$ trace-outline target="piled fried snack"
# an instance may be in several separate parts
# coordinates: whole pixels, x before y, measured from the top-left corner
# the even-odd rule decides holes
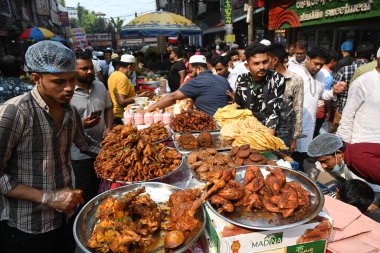
[[[195,136],[189,133],[185,133],[187,134],[182,134],[179,138],[178,143],[179,141],[179,146],[184,149],[189,150],[194,150],[198,148],[199,146],[198,140],[195,137]]]
[[[194,132],[198,132],[210,130],[216,130],[217,128],[216,124],[213,118],[205,113],[201,111],[195,110],[189,110],[187,111],[183,111],[179,114],[174,117],[173,118],[171,122],[171,128],[176,132],[181,132],[185,133]]]
[[[210,189],[214,194],[209,200],[212,205],[216,207],[218,212],[226,212],[231,213],[238,209],[241,211],[254,211],[256,212],[263,211],[271,213],[279,213],[285,218],[296,215],[300,218],[307,211],[310,204],[310,194],[307,190],[303,188],[301,184],[295,181],[286,182],[286,177],[281,168],[266,168],[270,173],[264,178],[259,167],[251,166],[246,169],[243,184],[238,183],[232,179],[228,180],[224,180],[224,182],[216,181],[219,187],[214,187]]]
[[[153,143],[162,141],[170,137],[169,136],[168,130],[167,130],[162,122],[157,122],[159,123],[154,123],[150,125],[150,127],[140,130],[140,135],[145,142],[151,142]]]
[[[303,235],[297,239],[297,244],[299,244],[317,241],[319,240],[328,239],[330,235],[329,230],[331,229],[332,225],[328,219],[324,218],[323,217],[321,223],[317,225],[314,229],[307,229]]]
[[[230,156],[227,154],[218,153],[215,149],[211,148],[206,149],[201,151],[195,151],[189,154],[187,161],[190,168],[195,171],[200,180],[210,180],[216,177],[218,177],[222,170],[229,170],[236,166],[233,162]]]
[[[182,159],[180,153],[161,144],[152,144],[143,137],[144,135],[131,125],[124,126],[120,125],[114,127],[101,144],[102,149],[99,153],[94,166],[95,170],[99,178],[121,181],[135,182],[138,181],[147,181],[153,178],[161,177],[168,174],[179,166]]]
[[[286,150],[287,148],[284,143],[281,139],[274,136],[270,133],[268,128],[263,125],[254,117],[249,118],[244,120],[238,120],[233,123],[226,124],[222,127],[220,132],[223,139],[233,141],[232,146],[238,146],[246,144],[249,144],[251,148],[261,151]]]
[[[234,147],[230,152],[230,155],[235,164],[240,166],[243,165],[255,165],[255,164],[259,165],[263,165],[267,164],[267,158],[262,155],[261,155],[259,151],[251,148],[249,144],[244,144],[246,145],[238,146]]]
[[[194,216],[201,203],[194,202],[201,193],[200,189],[193,189],[181,190],[171,194],[168,203],[159,203],[154,202],[149,194],[145,194],[145,187],[143,186],[120,197],[110,196],[101,203],[95,213],[95,217],[98,221],[93,230],[90,238],[87,242],[87,246],[97,252],[101,252],[105,253],[110,252],[116,253],[133,252],[149,252],[154,251],[162,246],[168,249],[172,249],[181,245],[194,229],[201,227],[201,222]]]
[[[252,111],[247,109],[237,109],[238,107],[236,103],[230,105],[228,105],[222,108],[219,108],[214,115],[214,118],[218,123],[222,128],[225,124],[233,123],[237,120],[244,120],[253,116]]]
[[[179,145],[182,149],[191,150],[195,150],[199,148],[208,148],[213,146],[213,136],[208,132],[202,132],[196,137],[193,135],[189,133],[183,134],[179,137],[178,141]]]

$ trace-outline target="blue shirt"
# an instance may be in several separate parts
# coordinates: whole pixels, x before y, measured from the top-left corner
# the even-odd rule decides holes
[[[231,89],[227,79],[221,76],[216,75],[212,74],[212,72],[207,70],[200,73],[197,77],[192,79],[182,86],[179,90],[181,92],[188,98],[192,98],[197,109],[206,113],[212,116],[214,115],[217,109],[226,106],[230,100],[229,96],[226,95],[226,92]]]

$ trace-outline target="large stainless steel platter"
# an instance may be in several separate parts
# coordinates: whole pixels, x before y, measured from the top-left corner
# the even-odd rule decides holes
[[[163,203],[169,200],[170,195],[175,192],[181,190],[181,188],[162,183],[154,182],[147,182],[143,183],[139,183],[118,188],[107,191],[95,197],[86,204],[81,210],[75,219],[73,229],[74,237],[76,242],[83,252],[88,253],[94,253],[95,251],[88,248],[86,243],[91,236],[91,234],[95,226],[98,221],[95,217],[95,213],[100,204],[106,199],[111,196],[117,197],[121,196],[142,186],[145,186],[146,191],[156,203]],[[192,246],[198,239],[204,230],[206,219],[205,208],[201,205],[194,216],[201,222],[201,225],[193,230],[190,235],[184,243],[173,251],[177,253],[183,252]],[[158,245],[156,249],[150,252],[158,253],[166,251],[162,245]]]
[[[174,173],[181,167],[184,162],[184,156],[182,155],[181,159],[181,163],[172,171],[167,174],[160,177],[158,177],[152,178],[146,181],[132,181],[134,182],[128,181],[123,181],[117,180],[107,179],[107,181],[118,183],[124,185],[134,184],[138,183],[151,182],[159,182],[168,177]],[[166,148],[173,149],[169,147],[168,147]]]
[[[220,136],[220,132],[210,132],[213,138],[213,147],[211,148],[215,148],[218,151],[228,151],[232,149],[232,143],[228,143],[227,141],[222,140]],[[189,150],[182,148],[181,147],[178,141],[179,137],[183,134],[178,134],[178,133],[173,135],[173,141],[176,148],[181,154],[186,155],[190,154],[191,152],[201,150],[206,148],[200,148],[193,150]],[[199,134],[200,133],[193,133],[194,137],[197,138]]]
[[[282,215],[276,214],[269,214],[265,211],[265,215],[261,215],[260,212],[236,212],[229,214],[225,213],[221,214],[216,211],[209,201],[206,202],[207,206],[216,214],[223,219],[235,225],[251,229],[264,230],[278,230],[298,226],[307,222],[316,217],[323,207],[324,203],[324,196],[320,189],[315,182],[310,179],[305,175],[293,170],[284,167],[265,165],[258,165],[264,177],[270,173],[265,168],[270,167],[268,168],[278,167],[282,168],[286,176],[286,181],[298,181],[304,188],[310,192],[310,207],[304,215],[298,219],[292,219],[292,217],[287,218],[283,218]],[[236,175],[235,180],[242,184],[247,166],[241,166],[236,169]]]

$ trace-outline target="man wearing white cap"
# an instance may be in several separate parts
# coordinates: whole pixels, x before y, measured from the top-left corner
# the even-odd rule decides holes
[[[129,104],[134,103],[134,99],[136,96],[135,90],[127,75],[135,61],[135,57],[133,55],[125,54],[121,56],[119,64],[114,66],[116,72],[112,73],[108,80],[108,87],[111,99],[113,103],[114,117],[114,124],[123,124],[121,120],[123,118],[124,108]],[[145,96],[149,92],[144,92],[138,96]]]
[[[351,84],[349,88],[347,101],[343,111],[342,118],[338,129],[337,134],[342,137],[345,142],[350,143],[361,143],[365,142],[372,143],[380,143],[380,128],[377,120],[380,119],[380,47],[377,53],[377,67],[373,70],[362,75]]]
[[[193,78],[184,85],[178,90],[166,96],[161,100],[149,107],[147,111],[153,111],[157,108],[163,109],[174,104],[178,100],[188,98],[192,98],[197,109],[203,111],[211,116],[214,115],[217,109],[226,106],[230,100],[226,93],[231,90],[228,82],[224,77],[212,74],[212,72],[207,69],[207,63],[205,55],[193,55],[189,60],[193,70],[192,74]]]

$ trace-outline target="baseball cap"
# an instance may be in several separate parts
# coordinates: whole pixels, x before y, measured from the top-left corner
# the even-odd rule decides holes
[[[135,57],[133,55],[125,54],[121,56],[120,62],[129,63],[135,63]]]
[[[194,55],[190,57],[189,62],[190,64],[195,63],[202,63],[207,64],[206,57],[203,55]]]
[[[346,42],[342,43],[341,48],[341,50],[346,51],[347,51],[347,52],[352,50],[353,46],[352,42],[350,41],[344,41]]]

